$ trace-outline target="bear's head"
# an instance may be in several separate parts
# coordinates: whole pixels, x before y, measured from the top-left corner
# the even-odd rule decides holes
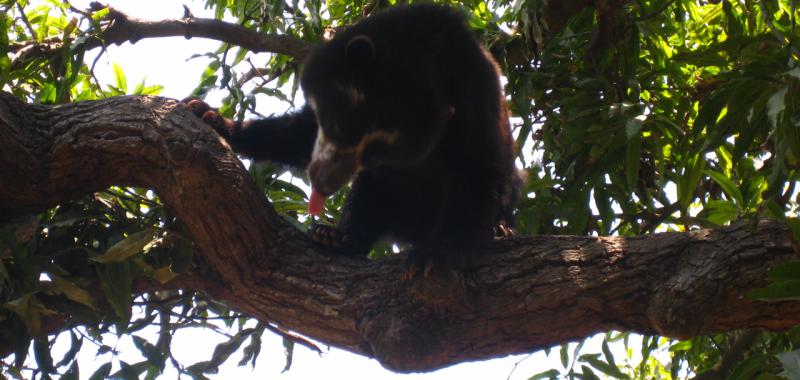
[[[394,49],[383,45],[386,41],[368,35],[343,32],[314,51],[305,63],[301,83],[307,102],[316,115],[319,129],[308,172],[317,201],[322,200],[349,182],[352,177],[361,171],[386,166],[410,166],[424,161],[439,144],[455,111],[447,102],[441,86],[426,77],[431,70],[425,67],[425,63],[411,57],[402,60],[404,49]]]

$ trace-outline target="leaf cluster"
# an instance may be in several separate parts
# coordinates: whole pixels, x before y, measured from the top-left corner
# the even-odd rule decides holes
[[[716,226],[751,217],[783,218],[797,209],[793,196],[797,177],[796,155],[800,142],[796,139],[798,99],[790,95],[798,86],[798,57],[794,26],[796,10],[789,2],[762,3],[721,1],[710,3],[680,1],[635,1],[607,13],[585,9],[570,20],[546,45],[536,51],[536,58],[524,64],[511,64],[507,48],[505,58],[511,109],[520,117],[518,142],[523,149],[521,157],[534,157],[526,198],[520,206],[521,228],[525,233],[614,234],[632,235],[663,230]],[[785,38],[775,38],[778,29]],[[531,10],[521,8],[519,16]],[[765,6],[775,12],[764,13]]]

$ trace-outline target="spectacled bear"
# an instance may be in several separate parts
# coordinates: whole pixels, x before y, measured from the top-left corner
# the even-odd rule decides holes
[[[312,236],[352,255],[367,255],[374,242],[386,238],[413,246],[409,262],[415,265],[438,263],[457,266],[467,263],[491,241],[496,227],[509,225],[520,179],[514,164],[513,142],[496,63],[474,36],[460,12],[444,6],[427,4],[395,7],[373,15],[340,32],[310,52],[301,75],[301,85],[307,104],[298,112],[240,123],[222,118],[201,101],[191,101],[188,106],[212,126],[243,156],[307,169],[312,188],[308,213],[319,214],[325,198],[353,180],[337,228],[319,225],[312,229]]]

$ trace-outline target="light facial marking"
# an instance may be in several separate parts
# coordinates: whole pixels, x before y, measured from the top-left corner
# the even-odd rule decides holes
[[[330,143],[325,136],[322,128],[318,128],[317,136],[314,147],[312,153],[312,161],[330,161],[334,156],[337,150],[334,144]]]
[[[379,141],[386,143],[388,145],[392,145],[397,139],[399,135],[398,131],[373,130],[364,135],[354,149],[357,159],[357,170],[363,169],[361,160],[364,149],[372,142]]]
[[[385,143],[389,145],[393,144],[397,139],[399,134],[398,131],[393,131],[375,130],[369,132],[362,137],[355,149],[359,157],[366,146],[375,141],[380,141]]]
[[[363,169],[361,165],[361,156],[365,148],[372,142],[379,141],[391,145],[396,141],[399,135],[398,131],[391,131],[377,130],[371,131],[364,135],[356,146],[346,148],[338,147],[327,139],[322,128],[318,128],[318,133],[314,148],[312,152],[312,161],[319,161],[328,162],[335,159],[349,156],[355,158],[357,171]]]
[[[316,113],[317,111],[317,102],[315,98],[311,95],[307,95],[306,98],[306,100],[311,109]]]

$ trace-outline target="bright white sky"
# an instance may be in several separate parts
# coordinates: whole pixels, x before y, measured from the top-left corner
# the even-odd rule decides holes
[[[262,350],[256,368],[235,366],[242,354],[234,354],[218,375],[209,377],[217,379],[236,379],[267,378],[283,380],[348,378],[354,380],[411,379],[525,379],[543,370],[561,367],[557,349],[547,358],[542,352],[528,357],[519,356],[458,365],[431,373],[406,375],[395,374],[381,367],[376,361],[343,351],[320,346],[326,352],[321,356],[303,347],[297,346],[294,352],[293,366],[288,372],[281,374],[284,363],[283,347],[280,338],[269,333],[264,336]],[[133,45],[112,46],[98,62],[96,73],[101,82],[114,84],[112,64],[117,63],[125,72],[130,90],[144,78],[149,85],[160,84],[164,86],[163,96],[180,99],[188,95],[197,83],[201,73],[209,61],[203,58],[187,60],[191,55],[212,51],[219,46],[218,42],[194,38],[190,40],[180,37],[156,39],[144,39]],[[112,0],[108,4],[136,18],[153,19],[179,18],[183,15],[182,4],[186,4],[196,17],[211,17],[211,12],[203,9],[204,1],[147,0],[132,1]],[[173,353],[185,365],[209,359],[216,344],[226,339],[213,332],[204,330],[180,331],[173,344]],[[85,379],[101,364],[108,360],[107,354],[97,360],[89,342],[84,342],[80,378]],[[121,359],[133,364],[143,359],[127,338],[123,338],[117,347],[122,352]],[[259,101],[260,114],[282,113],[287,106],[261,97]],[[89,0],[73,0],[72,4],[81,9],[88,8]],[[599,339],[593,339],[592,347],[589,352],[599,352]],[[225,94],[215,94],[207,99],[212,105]],[[175,369],[164,374],[162,378],[177,378]],[[151,334],[139,334],[151,341],[155,341],[155,328]],[[255,58],[257,65],[266,62],[266,54]],[[86,59],[89,63],[100,50],[96,48]],[[60,342],[57,351],[67,349],[66,342]],[[58,351],[54,357],[59,360]]]

